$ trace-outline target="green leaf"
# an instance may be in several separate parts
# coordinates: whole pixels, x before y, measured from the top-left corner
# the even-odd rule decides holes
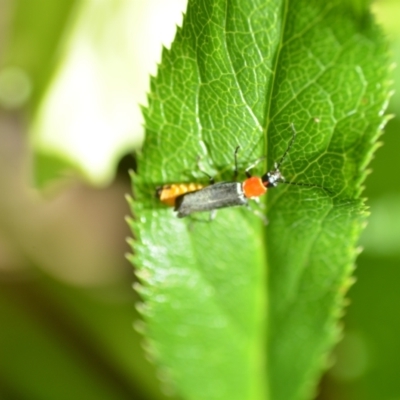
[[[366,214],[359,194],[365,171],[384,121],[383,113],[388,95],[386,44],[367,11],[343,1],[236,1],[190,1],[184,21],[170,50],[165,50],[157,76],[152,79],[148,108],[144,110],[146,125],[146,141],[139,159],[137,175],[133,176],[135,201],[131,202],[135,220],[129,221],[134,233],[132,260],[142,283],[140,291],[144,300],[142,311],[146,322],[150,351],[184,399],[259,399],[290,400],[310,398],[326,361],[327,352],[338,337],[337,319],[341,316],[344,294],[351,282],[350,276],[356,254],[355,245]],[[292,138],[291,123],[297,131],[295,142],[280,168],[287,181],[311,186],[281,185],[267,196],[269,225],[265,228],[259,218],[247,209],[233,208],[219,211],[215,221],[206,224],[207,215],[181,220],[153,197],[157,185],[177,182],[208,182],[195,165],[199,155],[202,166],[218,180],[232,180],[234,149],[240,144],[239,163],[241,171],[263,154],[267,154],[267,164],[253,173],[262,174],[280,160]]]

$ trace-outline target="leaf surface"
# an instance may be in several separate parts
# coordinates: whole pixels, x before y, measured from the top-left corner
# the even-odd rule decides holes
[[[138,174],[133,177],[135,201],[132,205],[135,220],[130,221],[135,236],[133,261],[142,284],[143,311],[151,351],[184,399],[262,399],[285,400],[310,398],[330,347],[337,338],[337,322],[356,254],[355,245],[364,217],[364,208],[359,198],[362,180],[381,126],[388,93],[386,48],[380,33],[367,12],[354,9],[346,2],[334,1],[326,4],[316,1],[210,1],[190,1],[187,13],[170,50],[165,50],[157,76],[152,79],[148,108],[144,110],[146,125],[146,140],[139,162]],[[208,182],[195,164],[200,155],[202,167],[218,181],[232,180],[234,148],[240,145],[239,166],[242,171],[260,156],[267,154],[267,163],[256,169],[253,174],[263,174],[282,158],[293,136],[291,123],[297,132],[295,141],[280,168],[287,181],[304,185],[282,185],[268,193],[268,227],[245,207],[220,210],[215,221],[207,223],[207,214],[181,220],[154,198],[155,186],[178,182]]]

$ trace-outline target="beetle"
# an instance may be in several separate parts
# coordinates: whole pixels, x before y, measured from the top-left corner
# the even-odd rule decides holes
[[[285,159],[292,146],[296,136],[296,132],[292,123],[293,136],[289,144],[279,162],[274,164],[274,169],[261,176],[251,176],[249,171],[266,157],[262,157],[257,160],[245,170],[246,178],[243,182],[237,182],[236,178],[238,174],[237,159],[237,154],[240,147],[236,147],[234,155],[235,166],[234,175],[234,181],[214,183],[213,179],[209,176],[211,183],[209,186],[193,183],[187,183],[166,185],[157,188],[156,193],[157,197],[165,204],[172,206],[177,213],[177,217],[182,218],[197,212],[211,211],[213,215],[217,209],[238,206],[248,205],[248,199],[257,199],[261,196],[266,193],[268,189],[275,187],[281,182],[285,181],[283,176],[280,171],[280,166]],[[295,182],[289,182],[295,184]]]
[[[284,179],[279,169],[280,163],[275,165],[274,170],[268,172],[261,177],[251,175],[248,171],[261,161],[264,157],[245,170],[247,178],[242,182],[232,181],[215,183],[204,187],[198,190],[186,193],[177,197],[175,201],[175,205],[174,209],[177,213],[177,217],[182,218],[196,212],[200,212],[209,211],[213,212],[218,209],[230,207],[248,205],[248,199],[256,199],[266,193],[268,188],[276,187],[278,183],[283,181]],[[235,174],[237,174],[237,154],[239,147],[235,149]]]

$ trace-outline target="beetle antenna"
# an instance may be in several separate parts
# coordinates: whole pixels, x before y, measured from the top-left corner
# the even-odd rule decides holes
[[[296,133],[293,122],[290,125],[292,129],[293,133],[292,139],[291,140],[288,146],[280,160],[276,165],[276,169],[278,170],[285,159],[293,144],[297,133]]]

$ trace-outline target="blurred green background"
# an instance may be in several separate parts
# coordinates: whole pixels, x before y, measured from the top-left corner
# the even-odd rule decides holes
[[[134,167],[134,160],[129,154],[141,145],[142,131],[139,103],[145,104],[149,73],[154,74],[161,54],[161,42],[168,46],[186,3],[182,0],[1,0],[0,8],[0,399],[161,399],[171,392],[162,379],[163,375],[144,356],[139,317],[134,305],[140,301],[131,287],[134,282],[132,268],[123,256],[128,249],[125,239],[130,233],[123,217],[129,213],[124,195],[130,192],[128,169]],[[356,281],[348,296],[349,304],[344,317],[344,337],[331,356],[332,367],[321,380],[319,400],[400,400],[400,288],[400,183],[399,179],[400,119],[395,116],[388,124],[371,168],[373,172],[367,179],[365,192],[372,214],[361,241],[363,250],[357,262]],[[386,0],[373,3],[373,10],[389,37],[394,61],[400,62],[400,0]],[[389,113],[395,114],[400,107],[400,90],[396,91],[389,107]],[[400,85],[400,70],[394,69],[394,90]]]

